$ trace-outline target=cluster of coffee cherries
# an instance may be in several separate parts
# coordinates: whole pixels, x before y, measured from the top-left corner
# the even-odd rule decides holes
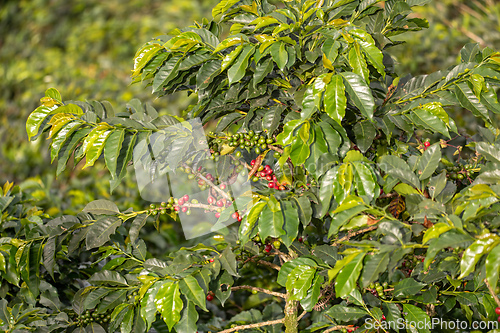
[[[243,149],[247,148],[248,150],[253,149],[256,154],[261,154],[260,153],[268,148],[268,145],[272,144],[276,141],[272,137],[268,137],[264,132],[256,133],[251,129],[248,133],[237,133],[229,136],[225,136],[217,137],[214,132],[209,132],[209,137],[215,138],[209,142],[210,147],[214,152],[214,158],[218,158],[218,154],[223,144],[227,144],[231,147],[238,147],[243,150]]]
[[[388,287],[388,283],[387,282],[383,282],[382,286],[379,282],[374,282],[376,283],[370,283],[369,287],[368,285],[368,290],[375,296],[377,296],[383,299],[385,299],[384,288],[386,288]]]
[[[149,209],[149,214],[154,216],[158,214],[166,214],[170,211],[172,211],[185,213],[190,216],[191,212],[188,206],[185,206],[186,203],[189,203],[189,199],[190,199],[189,195],[185,194],[185,195],[179,198],[175,198],[171,197],[165,202],[161,202],[159,206],[155,204],[150,204]],[[192,199],[191,202],[193,205],[199,203],[197,199]]]
[[[105,325],[106,324],[110,321],[111,317],[111,310],[101,313],[99,313],[95,311],[86,310],[84,313],[79,316],[78,317],[76,321],[78,326],[86,326],[92,323],[93,322],[95,322],[101,325]]]
[[[280,190],[284,190],[286,189],[284,185],[278,183],[277,178],[274,174],[273,170],[272,169],[269,165],[260,165],[256,172],[252,178],[252,181],[255,182],[259,181],[261,179],[265,179],[268,183],[268,187],[273,189]],[[251,163],[252,168],[255,164],[257,160],[252,160]]]
[[[472,178],[476,176],[474,174],[480,171],[480,167],[479,166],[475,166],[472,164],[459,164],[455,166],[448,166],[446,167],[447,173],[447,177],[454,180],[462,180],[466,178]]]
[[[356,327],[348,328],[342,328],[341,331],[343,333],[349,333],[353,332],[359,328],[357,325]]]
[[[271,252],[273,248],[279,249],[281,245],[281,241],[278,239],[270,239],[270,241],[265,244],[263,250],[265,251],[263,252],[269,253]],[[261,247],[263,244],[259,235],[257,234],[253,239],[254,243],[259,247]]]
[[[495,312],[498,316],[499,315],[498,319],[497,319],[499,323],[500,321],[500,307],[496,307]]]

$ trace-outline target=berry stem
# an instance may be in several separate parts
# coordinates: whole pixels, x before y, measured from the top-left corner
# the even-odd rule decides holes
[[[497,304],[498,307],[500,307],[500,300],[493,289],[489,283],[487,279],[484,279],[484,281],[491,295],[494,299]]]

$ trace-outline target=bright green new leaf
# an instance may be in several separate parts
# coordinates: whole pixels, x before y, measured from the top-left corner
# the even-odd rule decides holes
[[[157,309],[170,330],[180,319],[180,313],[183,307],[183,302],[180,296],[179,283],[171,281],[166,281],[159,289],[155,297],[154,302]]]

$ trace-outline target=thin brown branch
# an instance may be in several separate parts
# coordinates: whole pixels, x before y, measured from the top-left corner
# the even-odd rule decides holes
[[[353,232],[347,232],[349,233],[345,236],[339,239],[331,245],[334,246],[338,246],[338,244],[360,234],[374,230],[379,226],[376,225],[374,225],[369,227]]]
[[[257,263],[263,265],[270,267],[275,270],[279,271],[281,267],[277,265],[264,260],[258,260]]]
[[[345,328],[346,329],[353,328],[352,326],[338,325],[333,327],[332,327],[323,332],[323,333],[327,333],[335,331],[339,331]]]
[[[231,287],[231,291],[242,290],[253,290],[264,293],[270,295],[278,297],[285,299],[286,297],[286,295],[282,293],[276,292],[269,290],[257,287],[247,285],[243,285],[241,286],[237,286]]]
[[[297,321],[301,320],[307,313],[308,312],[304,310],[301,315],[297,318]]]
[[[196,178],[198,178],[202,180],[214,190],[218,193],[224,198],[229,201],[233,201],[232,200],[228,193],[225,192],[217,186],[214,183],[204,176],[203,176],[201,172],[198,172],[193,170],[193,172]],[[181,165],[184,167],[190,167],[186,164]]]
[[[281,154],[285,153],[284,152],[284,150],[276,146],[270,145],[268,143],[268,148],[277,152]]]
[[[484,281],[491,295],[494,299],[497,304],[498,307],[500,307],[500,300],[497,296],[495,292],[489,283],[487,279],[484,279]]]
[[[282,324],[284,321],[284,319],[280,319],[278,320],[268,321],[254,324],[244,325],[238,326],[228,329],[218,332],[221,333],[228,333],[242,330],[247,329],[257,328],[260,327],[273,325],[278,324]]]
[[[392,193],[384,194],[381,195],[377,198],[379,199],[390,198],[398,196],[398,193],[396,192],[390,192]]]

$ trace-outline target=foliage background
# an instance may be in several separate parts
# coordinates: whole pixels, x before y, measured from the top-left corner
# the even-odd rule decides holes
[[[58,180],[54,178],[46,144],[43,140],[28,143],[24,126],[27,116],[37,105],[45,90],[50,87],[57,87],[65,99],[82,100],[108,100],[116,107],[123,107],[134,97],[153,104],[159,111],[179,112],[192,102],[185,94],[156,100],[149,90],[140,85],[129,85],[133,56],[143,43],[154,37],[167,33],[175,27],[185,26],[196,20],[210,16],[210,9],[218,2],[214,0],[189,0],[185,1],[157,0],[123,2],[118,0],[7,0],[0,8],[0,92],[0,180],[20,182],[25,190],[29,189],[42,206],[52,215],[65,211],[69,213],[80,210],[84,204],[94,199],[109,197],[108,175],[98,167],[82,171],[68,172]],[[409,47],[396,47],[394,51],[401,72],[415,75],[430,72],[456,64],[460,48],[467,42],[478,42],[483,46],[500,49],[500,4],[493,0],[445,0],[432,2],[418,9],[414,15],[426,17],[431,25],[429,29],[405,35]],[[115,201],[144,207],[134,188],[134,179],[130,179],[112,195]],[[474,123],[467,118],[457,117],[459,127]]]

